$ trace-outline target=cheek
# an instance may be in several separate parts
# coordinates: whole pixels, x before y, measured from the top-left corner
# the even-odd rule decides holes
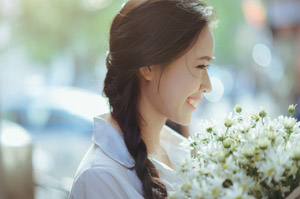
[[[161,82],[160,89],[160,94],[164,107],[160,108],[163,110],[165,116],[174,121],[180,123],[185,124],[188,122],[185,120],[190,120],[190,116],[193,111],[186,103],[187,98],[195,93],[199,87],[199,80],[195,79],[190,76],[186,76],[181,75],[180,77],[174,78],[168,78]]]
[[[167,98],[169,98],[170,105],[171,104],[177,105],[181,103],[182,103],[182,101],[187,99],[191,94],[195,92],[196,88],[197,88],[195,83],[191,81],[181,81],[181,79],[177,79],[177,80],[172,82],[172,83],[167,84],[164,89],[164,93],[165,93]]]
[[[183,64],[182,64],[173,71],[167,75],[165,77],[162,81],[163,85],[164,93],[168,93],[168,95],[173,97],[175,101],[181,98],[185,98],[189,96],[185,96],[188,95],[194,92],[197,88],[198,82],[197,84],[197,79],[193,78],[189,71],[185,69]]]

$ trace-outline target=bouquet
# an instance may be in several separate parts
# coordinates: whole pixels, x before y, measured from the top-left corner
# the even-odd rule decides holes
[[[257,113],[252,114],[242,112],[242,107],[236,104],[234,113],[230,113],[224,120],[208,120],[201,122],[201,129],[192,137],[190,136],[181,146],[189,149],[191,153],[190,157],[185,162],[181,163],[180,168],[177,174],[181,180],[175,184],[175,191],[170,192],[170,198],[185,199],[183,198],[202,199],[279,199],[284,198],[300,185],[300,124],[293,116],[296,106],[290,104],[289,109],[290,116],[280,116],[274,119],[269,118],[263,108]]]

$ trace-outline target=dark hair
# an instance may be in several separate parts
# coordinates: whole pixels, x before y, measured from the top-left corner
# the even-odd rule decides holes
[[[138,109],[138,104],[140,95],[140,91],[138,75],[138,69],[145,66],[158,65],[164,67],[184,54],[192,45],[196,40],[202,29],[211,22],[213,14],[213,10],[201,1],[197,0],[129,0],[114,18],[110,30],[109,49],[106,60],[106,65],[108,69],[104,83],[104,93],[109,99],[110,107],[112,116],[117,122],[124,135],[124,139],[129,152],[135,160],[135,164],[134,168],[142,184],[144,197],[147,199],[168,197],[166,188],[159,178],[158,172],[147,156],[147,149],[145,144],[141,137],[140,127],[142,119]]]

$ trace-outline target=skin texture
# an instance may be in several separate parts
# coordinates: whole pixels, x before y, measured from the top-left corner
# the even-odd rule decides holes
[[[191,121],[193,110],[187,102],[188,97],[196,97],[201,98],[202,93],[211,92],[211,84],[206,68],[196,68],[200,65],[208,65],[210,60],[204,59],[196,59],[204,56],[213,57],[214,51],[214,37],[210,27],[206,26],[199,35],[196,42],[189,51],[179,58],[168,65],[163,71],[161,67],[155,65],[139,68],[140,73],[139,76],[140,82],[141,94],[138,106],[141,115],[143,119],[141,126],[141,135],[146,145],[148,153],[152,155],[159,160],[174,168],[171,164],[167,156],[160,145],[160,134],[167,119],[167,118],[182,125],[188,125]],[[120,129],[117,124],[111,116],[106,119],[118,129]]]

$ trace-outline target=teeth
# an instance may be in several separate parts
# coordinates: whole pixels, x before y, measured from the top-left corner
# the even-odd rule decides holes
[[[188,99],[188,103],[194,106],[195,108],[197,106],[198,102],[190,98]]]

